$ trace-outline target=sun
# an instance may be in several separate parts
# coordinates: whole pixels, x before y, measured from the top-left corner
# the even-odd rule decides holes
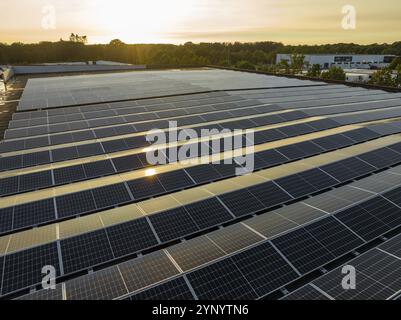
[[[101,29],[109,35],[127,42],[152,42],[162,35],[173,31],[182,19],[187,18],[190,14],[191,9],[190,0],[154,0],[136,1],[138,0],[124,1],[119,0],[113,1],[106,1],[100,0],[101,6],[99,6],[98,23]]]

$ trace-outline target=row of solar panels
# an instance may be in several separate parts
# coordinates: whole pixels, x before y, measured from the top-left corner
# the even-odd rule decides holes
[[[243,249],[238,253],[222,249],[228,246],[229,237],[221,238],[219,242],[226,242],[224,246],[213,246],[213,242],[206,238],[197,238],[166,249],[180,270],[176,269],[164,253],[160,252],[126,262],[105,270],[66,282],[67,297],[78,299],[94,297],[106,299],[118,298],[138,290],[132,298],[137,299],[186,297],[195,298],[190,292],[195,292],[196,298],[203,299],[253,299],[262,297],[284,286],[348,253],[353,252],[363,245],[401,225],[401,189],[399,186],[381,195],[368,195],[366,199],[330,216],[324,216],[317,221],[313,218],[306,221],[304,225],[298,225],[282,217],[283,221],[287,221],[287,225],[281,227],[284,232],[277,232],[274,236],[253,240],[256,244],[249,248],[243,243]],[[88,246],[105,256],[112,258],[118,252],[124,251],[125,246],[113,247],[114,239],[112,230],[108,230],[107,236],[97,232],[81,239],[81,243],[67,239],[60,242],[64,271],[82,268],[83,259],[90,260],[94,258],[84,256],[84,246]],[[72,261],[68,249],[83,253],[79,260]],[[140,289],[172,277],[176,278],[142,291]],[[52,249],[47,245],[46,250],[53,250],[53,262],[58,262],[56,246]],[[104,282],[115,290],[96,290]],[[107,246],[106,250],[94,245],[93,239]],[[181,221],[182,217],[170,217],[171,222]],[[185,207],[185,211],[190,214],[194,212],[193,207]],[[13,282],[6,280],[4,288],[8,289]],[[11,266],[5,269],[4,276],[13,270]],[[222,205],[216,202],[203,209]],[[201,265],[217,259],[219,260],[205,266]],[[9,265],[17,257],[9,258]],[[120,281],[124,281],[126,286],[119,286]],[[274,213],[269,212],[262,215],[266,217]],[[112,241],[111,248],[107,243],[108,239]],[[184,275],[186,282],[179,283]],[[354,219],[356,210],[359,219]],[[189,291],[188,284],[194,289]],[[245,219],[244,224],[249,224]]]
[[[70,143],[74,141],[83,141],[92,139],[108,137],[116,135],[127,134],[135,132],[149,130],[156,127],[160,128],[164,128],[168,127],[168,121],[159,120],[157,121],[151,121],[135,125],[128,125],[116,126],[102,129],[81,131],[69,133],[46,136],[28,139],[23,139],[14,141],[4,142],[0,145],[0,149],[4,152],[8,152],[30,148],[35,148],[66,143]],[[202,116],[190,116],[177,119],[178,125],[183,126],[192,125],[209,121],[216,121],[234,117],[240,117],[245,115],[249,112],[251,114],[267,112],[273,112],[279,110],[279,107],[272,105],[270,106],[264,106],[247,109],[240,109],[231,111],[229,116],[228,112],[217,112],[217,114],[206,114]],[[359,113],[348,115],[338,116],[342,123],[349,124],[364,121],[372,121],[378,119],[383,119],[401,116],[401,107],[385,110],[381,110],[379,106],[383,105],[379,103],[375,106],[379,110],[372,112]],[[329,113],[328,108],[323,108],[319,110],[304,110],[304,118],[308,116],[323,115]],[[353,105],[348,110],[369,108],[369,104],[365,105]],[[278,115],[270,115],[271,119],[275,120]],[[398,105],[398,102],[391,101],[391,104]],[[269,124],[277,123],[277,121],[266,122]],[[247,128],[247,126],[238,126],[241,128]]]
[[[42,265],[49,265],[60,266],[57,245],[61,246],[63,273],[68,274],[93,267],[111,260],[115,258],[133,254],[167,242],[185,237],[203,230],[207,230],[221,224],[231,222],[237,218],[247,216],[260,211],[264,211],[275,206],[298,199],[350,180],[373,173],[384,168],[401,162],[401,154],[393,150],[401,151],[401,142],[391,146],[333,163],[297,174],[232,192],[146,217],[112,226],[104,229],[66,239],[53,243],[7,255],[5,256],[2,295],[37,283],[39,274],[33,271],[36,258]],[[297,265],[297,256],[287,256],[303,272],[309,268]],[[29,271],[25,270],[22,258],[28,256],[31,267]],[[338,241],[340,234],[332,230],[328,233]],[[308,247],[311,236],[301,248],[309,247],[309,252],[315,245]],[[382,210],[376,214],[384,214],[388,216],[387,220],[395,218]],[[321,260],[327,259],[333,255],[320,255]],[[288,239],[294,239],[295,243],[300,243],[300,239],[295,239],[292,234]],[[84,201],[79,201],[80,206],[84,205]],[[349,238],[345,243],[352,244]],[[139,184],[138,188],[143,188],[143,184]],[[355,234],[360,230],[354,229]],[[284,248],[280,249],[286,254]],[[369,159],[372,164],[368,164]]]
[[[132,85],[124,91],[121,87],[115,88],[106,87],[96,88],[86,88],[81,90],[77,89],[66,92],[55,92],[53,93],[48,91],[35,94],[29,93],[30,88],[30,83],[28,82],[16,110],[22,111],[25,110],[33,110],[43,108],[53,108],[86,104],[92,104],[98,102],[118,101],[120,100],[137,99],[159,97],[175,94],[179,95],[184,94],[201,93],[210,90],[206,88],[189,84],[184,84],[177,82],[171,81],[171,83],[161,89],[159,88],[154,89],[150,87],[151,83],[145,84],[138,90]],[[103,94],[96,89],[104,90]]]
[[[146,147],[150,145],[145,135],[141,135],[87,144],[79,144],[76,146],[72,146],[49,150],[50,151],[41,151],[29,153],[25,153],[13,156],[5,157],[0,158],[0,171],[10,170],[37,165],[96,155]],[[279,115],[268,115],[257,117],[250,119],[237,120],[200,127],[193,128],[200,138],[203,130],[211,129],[209,130],[238,129],[242,129],[294,121],[304,117],[303,113],[296,111],[284,113]],[[291,126],[281,127],[281,131],[276,130],[280,137],[285,137],[287,132],[294,132]],[[275,131],[271,131],[274,140],[274,135]],[[324,121],[329,123],[329,120]],[[297,129],[300,129],[298,125]]]
[[[286,104],[300,102],[301,104],[311,102],[311,106],[313,106],[314,102],[319,100],[326,99],[330,100],[333,99],[354,99],[356,100],[361,99],[365,99],[362,97],[370,97],[369,101],[370,100],[377,100],[377,97],[381,95],[390,97],[393,95],[388,93],[386,95],[383,91],[375,90],[371,90],[350,88],[347,90],[331,90],[324,93],[306,93],[302,95],[300,93],[296,96],[278,96],[274,98],[270,97],[265,94],[249,94],[241,96],[245,98],[256,97],[261,97],[257,99],[265,103],[279,103]]]
[[[326,114],[324,115],[335,114],[363,111],[378,110],[384,109],[388,108],[389,112],[392,108],[401,106],[401,101],[398,99],[394,99],[392,100],[378,101],[359,103],[348,105],[337,105],[330,108],[324,107],[309,109],[306,112],[310,115],[319,115]]]
[[[37,172],[0,179],[0,196],[8,195],[21,192],[25,192],[53,186],[75,182],[133,170],[141,169],[149,166],[146,151],[134,154],[117,157],[111,159],[95,161],[51,170]],[[216,154],[225,151],[235,150],[246,146],[250,143],[257,145],[284,138],[288,138],[303,134],[316,132],[333,128],[337,126],[335,122],[331,120],[324,119],[311,122],[307,124],[301,124],[292,126],[290,132],[286,128],[260,131],[254,133],[254,140],[246,142],[246,136],[242,135],[242,143],[233,147],[230,145],[225,145],[225,138],[216,138],[207,142],[186,144],[186,147],[198,150],[197,155],[202,156]],[[371,139],[379,136],[378,134],[366,129],[360,128],[348,133],[336,135],[332,137],[322,137],[314,141],[317,145],[314,152],[331,150]],[[283,147],[278,150],[284,154],[288,154],[290,157],[307,155],[302,153],[302,148],[312,144],[306,142],[294,145],[293,150],[301,150],[301,152],[289,151],[289,147]],[[176,162],[176,160],[170,161],[170,153],[175,151],[176,147],[170,147],[165,150],[166,159],[167,163],[172,162]],[[105,151],[111,151],[109,148]],[[258,159],[255,160],[257,165]]]
[[[96,126],[106,126],[101,122],[106,118],[116,122],[111,124],[120,124],[126,122],[142,121],[154,119],[157,114],[161,119],[164,115],[176,112],[180,116],[194,113],[195,108],[201,110],[204,108],[205,112],[230,109],[230,106],[236,108],[234,103],[246,100],[238,96],[236,97],[229,97],[188,101],[164,104],[151,105],[147,106],[137,106],[118,109],[109,109],[101,111],[78,113],[68,115],[56,116],[48,118],[38,118],[30,120],[20,120],[17,122],[10,122],[8,133],[9,132],[14,134],[19,131],[15,128],[34,127],[37,129],[41,128],[56,129],[55,124],[59,124],[67,122],[72,122],[87,123],[87,127]],[[137,115],[138,119],[134,120],[133,115]]]
[[[0,145],[0,151],[5,152],[9,152],[56,145],[75,142],[98,139],[120,135],[126,135],[136,133],[145,132],[154,129],[164,129],[169,127],[169,121],[174,119],[160,119],[155,121],[140,122],[133,124],[118,125],[104,128],[84,130],[68,133],[55,134],[23,139],[3,141]],[[191,115],[175,119],[177,121],[178,126],[187,126],[204,123],[212,121],[226,120],[231,118],[244,117],[244,114],[249,116],[262,114],[281,110],[276,106],[264,106],[255,101],[245,101],[240,103],[239,109],[234,109],[230,111],[221,111],[208,113],[200,115]]]
[[[67,195],[1,209],[0,232],[2,233],[56,221],[57,220],[79,216],[108,208],[138,201],[164,194],[235,176],[236,170],[240,165],[234,162],[233,164],[204,164],[160,174],[154,177],[141,178],[90,190],[73,193]],[[255,170],[263,169],[345,147],[379,137],[376,133],[367,129],[358,129],[340,134],[255,153]],[[54,172],[55,179],[70,179],[74,182],[91,178],[91,176],[84,175],[86,171],[96,174],[112,174],[112,167],[110,162],[110,167],[83,165],[71,167],[66,170],[58,169]],[[46,187],[51,185],[52,181],[51,171],[25,176],[15,177],[1,181],[3,186],[8,189],[13,188],[30,188],[34,186]],[[129,165],[133,165],[130,159],[126,159]],[[390,159],[394,159],[394,153],[392,153]],[[361,156],[363,160],[369,156]]]
[[[230,254],[261,242],[266,238],[270,238],[324,216],[328,213],[339,211],[349,206],[352,202],[365,200],[372,197],[372,193],[359,189],[365,187],[372,192],[379,192],[383,193],[401,184],[401,177],[398,172],[385,172],[376,174],[371,178],[366,178],[353,183],[349,186],[341,187],[320,195],[321,200],[316,204],[316,196],[302,203],[296,203],[271,212],[244,221],[207,234],[169,247],[165,252],[160,251],[122,263],[115,266],[65,282],[66,299],[113,299],[149,286],[178,275],[180,271],[174,267],[173,263],[167,256],[166,252],[178,261],[182,270],[186,271],[220,258],[226,254]],[[23,298],[27,299],[62,299],[60,283],[56,290],[40,290]],[[174,297],[173,293],[166,295],[157,295],[154,297],[170,299]],[[312,205],[306,205],[309,201]],[[314,210],[313,206],[319,208]],[[123,283],[127,286],[119,285]]]
[[[199,114],[204,115],[217,111],[226,110],[232,110],[239,109],[244,107],[260,105],[260,103],[247,101],[249,102],[227,103],[216,105],[209,105],[201,107],[189,108],[174,110],[170,110],[151,113],[129,115],[129,116],[108,117],[85,121],[78,121],[67,123],[50,125],[48,126],[39,126],[27,128],[7,130],[5,134],[6,139],[20,138],[28,136],[50,134],[71,131],[78,131],[82,129],[105,127],[124,124],[130,124],[134,125],[140,123],[140,122],[186,116]]]
[[[197,93],[218,90],[253,88],[257,87],[262,88],[290,87],[295,86],[313,86],[325,84],[309,81],[292,80],[281,78],[231,72],[218,71],[184,72],[172,74],[155,74],[146,79],[137,73],[129,75],[102,75],[102,79],[86,78],[82,86],[83,77],[57,78],[52,78],[51,83],[43,79],[30,79],[26,86],[17,110],[26,110],[42,108],[59,107],[78,104],[114,101],[125,99],[137,99],[189,93]]]
[[[146,112],[174,109],[229,102],[245,99],[239,95],[230,96],[226,93],[221,92],[219,96],[212,98],[208,97],[206,94],[185,96],[179,100],[175,97],[163,99],[164,103],[158,100],[148,99],[150,100],[118,102],[106,104],[93,105],[81,107],[72,107],[63,109],[59,108],[54,110],[42,111],[36,111],[37,114],[30,113],[30,118],[22,119],[24,113],[19,113],[15,114],[14,118],[22,118],[19,120],[12,120],[9,124],[9,128],[17,128],[22,127],[43,125],[80,120],[87,120],[111,116],[125,115]],[[330,92],[334,91],[345,92],[346,95],[354,95],[356,92],[346,89],[333,90],[333,88],[326,88],[324,91],[315,89],[313,91],[318,91],[320,98],[326,97]],[[283,94],[291,94],[291,92],[279,91],[273,95],[282,97]],[[299,95],[299,92],[294,92],[292,95]],[[365,99],[368,92],[364,91]]]
[[[397,99],[401,97],[401,94],[387,93],[383,93],[373,94],[369,91],[364,94],[365,95],[360,95],[348,97],[340,98],[342,97],[332,98],[316,99],[304,101],[286,102],[277,102],[276,104],[284,108],[292,108],[295,104],[294,108],[310,108],[324,106],[329,106],[345,104],[354,103],[385,100],[393,99]],[[261,99],[260,101],[267,103],[264,99]]]
[[[228,110],[243,107],[244,102],[238,104],[232,103],[225,103],[217,105],[208,105],[205,107],[199,107],[165,111],[146,114],[140,114],[116,117],[112,110],[100,112],[105,117],[88,121],[74,121],[71,123],[67,123],[43,126],[35,126],[30,128],[12,129],[7,130],[5,135],[7,139],[19,138],[29,136],[78,130],[90,128],[118,125],[126,123],[130,123],[134,124],[138,122],[166,118],[184,116],[192,113],[197,114],[221,110]],[[390,100],[384,101],[372,102],[338,106],[330,109],[326,106],[323,108],[315,108],[307,113],[313,115],[332,114],[344,112],[351,112],[399,106],[400,104],[399,100]],[[70,120],[82,120],[82,115],[77,114],[70,116]],[[294,102],[293,108],[299,107]],[[156,106],[162,109],[166,106]]]
[[[103,111],[110,109],[116,109],[130,107],[139,107],[174,103],[179,102],[198,100],[202,101],[210,99],[228,98],[229,94],[225,92],[211,92],[213,93],[198,94],[194,94],[182,96],[175,96],[162,98],[139,100],[134,100],[119,102],[101,103],[93,105],[78,106],[44,110],[21,112],[14,113],[12,117],[12,121],[27,120],[32,120],[38,118],[48,118],[58,116],[75,114],[76,113],[81,113]]]
[[[105,117],[87,121],[74,121],[66,123],[17,129],[7,129],[5,135],[5,139],[10,139],[27,137],[71,131],[77,131],[76,134],[82,134],[87,131],[80,131],[84,129],[102,127],[108,127],[116,125],[129,124],[134,125],[144,121],[148,121],[169,118],[181,117],[198,114],[202,117],[211,114],[216,114],[215,111],[241,109],[241,113],[235,112],[236,116],[247,115],[247,110],[242,107],[256,106],[259,102],[252,100],[244,101],[234,103],[234,102],[215,105],[210,105],[174,110],[170,110],[151,113],[140,113],[127,116],[116,116],[108,117],[104,114]],[[363,111],[372,110],[382,108],[388,108],[400,106],[401,101],[397,100],[393,100],[337,106],[330,109],[326,107],[308,110],[308,115],[336,114],[337,113]],[[219,120],[224,119],[221,113],[217,113]],[[125,126],[120,128],[129,128]],[[106,128],[103,129],[107,132]],[[276,110],[280,110],[278,107]]]
[[[374,248],[347,263],[352,266],[357,270],[358,284],[353,290],[343,290],[341,286],[341,282],[344,276],[342,272],[342,267],[336,269],[283,298],[286,300],[299,300],[303,299],[314,300],[386,300],[392,298],[399,298],[401,290],[401,236],[399,235]]]

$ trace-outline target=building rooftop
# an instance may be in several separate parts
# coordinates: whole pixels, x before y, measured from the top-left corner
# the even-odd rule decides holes
[[[400,235],[401,215],[401,94],[363,88],[225,70],[201,69],[189,70],[149,71],[30,79],[0,145],[0,298],[36,300],[127,299],[310,299],[391,299],[397,297],[401,289]],[[341,265],[353,265],[367,281],[359,281],[355,291],[342,290]],[[43,266],[54,266],[58,283],[53,291],[41,287]],[[175,141],[172,137],[179,128],[198,133],[206,128],[219,130],[204,136]],[[152,128],[170,133],[164,142],[152,146],[146,136]],[[176,161],[174,152],[182,147],[189,147],[199,153],[189,161]],[[150,163],[148,155],[157,148],[167,161],[159,164]],[[239,137],[232,153],[223,142],[227,137]],[[169,121],[177,121],[178,128],[171,128]]]

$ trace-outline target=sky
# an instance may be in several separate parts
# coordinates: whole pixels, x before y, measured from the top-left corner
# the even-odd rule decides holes
[[[62,38],[66,40],[72,32],[81,35],[87,35],[90,43],[107,43],[117,38],[127,43],[183,43],[188,41],[197,42],[234,42],[275,41],[287,44],[315,44],[349,42],[364,44],[375,43],[390,43],[401,40],[401,1],[397,0],[220,0],[21,0],[9,1],[2,8],[2,17],[0,21],[0,42],[8,43],[17,42],[33,43],[41,41],[56,41]]]

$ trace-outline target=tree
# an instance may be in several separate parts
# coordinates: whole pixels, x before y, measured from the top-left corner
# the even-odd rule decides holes
[[[290,66],[288,62],[289,61],[283,60],[281,60],[278,65],[278,69],[282,72],[283,68],[285,74],[289,74],[290,72]]]
[[[301,54],[296,53],[291,56],[291,68],[293,71],[293,73],[300,73],[303,69],[305,61],[305,56]]]
[[[392,73],[390,69],[383,69],[378,71],[373,74],[370,81],[369,82],[370,84],[382,86],[396,86],[396,82],[392,75]]]
[[[399,65],[400,67],[401,63],[401,57],[396,57],[391,63],[388,68],[390,70],[396,70]]]
[[[321,76],[321,69],[319,64],[314,64],[310,69],[307,74],[307,76],[311,77],[315,77],[317,78]]]
[[[236,64],[236,67],[240,69],[251,70],[255,70],[255,66],[249,62],[247,61],[241,61]]]
[[[69,38],[70,42],[78,43],[87,44],[88,41],[87,38],[86,34],[85,36],[80,36],[77,34],[71,33],[70,37]]]
[[[124,46],[126,44],[119,39],[114,39],[112,40],[111,40],[109,44],[112,46],[116,46],[116,47],[120,46]]]
[[[394,80],[395,84],[397,87],[401,87],[401,65],[400,63],[397,67],[396,71],[396,75]]]
[[[253,62],[258,64],[262,64],[266,62],[266,57],[265,53],[261,50],[257,50],[253,52],[252,57]]]
[[[346,77],[346,75],[343,69],[342,68],[333,66],[328,71],[324,72],[321,74],[321,78],[326,79],[334,80],[338,80],[345,81]]]

